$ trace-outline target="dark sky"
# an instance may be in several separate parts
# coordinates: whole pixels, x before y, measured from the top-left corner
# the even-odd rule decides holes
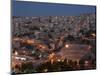
[[[12,15],[15,16],[66,16],[73,15],[77,15],[85,13],[95,13],[96,11],[96,7],[94,6],[84,5],[86,6],[82,5],[77,5],[67,4],[63,4],[49,3],[45,3],[35,2],[31,2],[17,1],[12,1]]]

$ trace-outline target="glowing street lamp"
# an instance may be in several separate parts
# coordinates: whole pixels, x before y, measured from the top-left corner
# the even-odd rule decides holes
[[[15,55],[18,55],[18,53],[19,52],[15,51]]]
[[[97,35],[94,33],[90,34],[95,37]]]
[[[88,61],[85,61],[85,64],[88,64]]]
[[[70,45],[66,44],[65,47],[68,48],[69,46]]]
[[[91,48],[90,44],[88,47],[89,51]]]
[[[84,65],[86,68],[89,64],[90,63],[86,60],[84,63]]]
[[[59,59],[56,61],[60,62],[62,60]]]
[[[48,70],[49,69],[44,69],[44,72],[47,72]]]

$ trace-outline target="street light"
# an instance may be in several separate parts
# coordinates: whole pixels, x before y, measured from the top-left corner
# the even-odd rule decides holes
[[[15,51],[15,55],[18,55],[18,53],[19,52]]]
[[[90,50],[92,48],[89,44],[88,49]]]
[[[62,60],[59,59],[56,61],[60,62]]]
[[[70,45],[66,44],[65,47],[68,48],[69,46]]]
[[[94,33],[90,34],[95,37],[97,35]]]
[[[49,69],[44,69],[44,72],[47,72],[48,70]]]

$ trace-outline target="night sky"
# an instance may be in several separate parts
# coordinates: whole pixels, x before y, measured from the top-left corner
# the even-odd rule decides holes
[[[15,1],[13,0],[12,3],[12,16],[71,16],[78,15],[86,13],[95,13],[96,11],[96,6],[84,5],[86,6],[82,5],[77,5],[67,4],[63,4],[49,3],[34,2],[29,2],[19,1]]]

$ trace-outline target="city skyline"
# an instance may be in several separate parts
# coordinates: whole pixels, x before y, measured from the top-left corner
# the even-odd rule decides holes
[[[12,6],[13,4],[12,11],[12,61],[11,65],[12,69],[12,73],[20,74],[39,73],[55,72],[66,71],[86,70],[91,70],[96,69],[96,6],[83,5],[65,4],[47,3],[37,2],[33,2],[13,1]]]

